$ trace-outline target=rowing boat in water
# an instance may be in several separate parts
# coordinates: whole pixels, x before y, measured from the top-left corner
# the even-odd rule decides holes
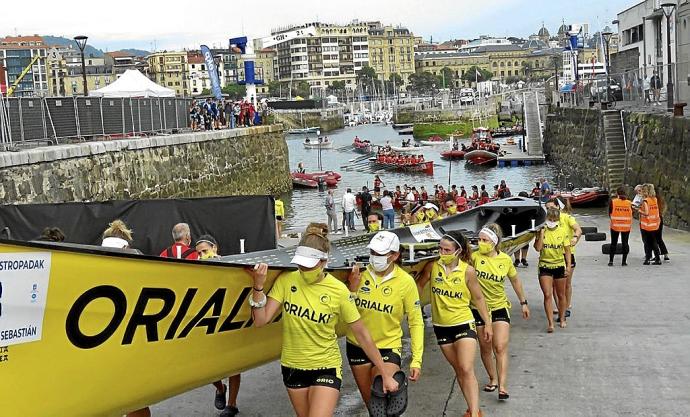
[[[2,368],[3,388],[3,416],[72,416],[78,407],[90,415],[119,415],[163,400],[216,380],[223,375],[233,375],[278,359],[281,347],[281,316],[264,328],[253,328],[248,300],[253,283],[244,268],[257,262],[268,262],[269,270],[265,287],[268,292],[278,274],[295,268],[290,263],[295,248],[288,248],[222,257],[212,261],[188,261],[136,254],[97,246],[1,240],[0,261],[27,267],[0,275],[3,284],[1,325],[3,331]],[[403,267],[409,271],[420,271],[427,263],[436,259],[438,239],[449,230],[461,230],[476,243],[476,233],[486,223],[497,222],[506,236],[500,249],[509,254],[533,239],[535,228],[544,223],[545,212],[535,201],[509,197],[438,221],[407,228],[393,229],[403,244]],[[371,234],[334,240],[329,268],[336,277],[346,280],[350,262],[366,262],[370,252],[366,247]],[[43,400],[35,401],[36,392],[40,392]],[[422,298],[428,301],[428,285]]]
[[[414,173],[422,173],[428,175],[433,175],[434,161],[426,161],[418,163],[410,164],[400,163],[402,164],[394,163],[386,163],[378,161],[377,157],[373,157],[368,159],[373,167],[383,169],[394,171]]]
[[[304,148],[309,149],[328,149],[332,147],[333,143],[332,141],[328,140],[312,140],[306,139],[303,143]]]
[[[480,149],[476,149],[465,154],[464,158],[468,164],[472,165],[483,166],[487,166],[495,164],[497,161],[497,154],[486,150]]]

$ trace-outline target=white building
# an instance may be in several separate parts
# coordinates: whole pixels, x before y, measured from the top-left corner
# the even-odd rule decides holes
[[[605,64],[597,60],[592,61],[590,60],[584,60],[579,56],[577,65],[579,80],[585,82],[594,78],[599,75],[605,75],[606,71]],[[559,80],[559,84],[563,85],[570,84],[575,82],[574,59],[572,51],[568,50],[562,52],[563,61],[561,78]]]
[[[478,48],[483,46],[506,45],[511,45],[511,43],[508,39],[504,38],[494,38],[487,36],[480,36],[480,38],[469,41],[468,43],[460,47],[460,52],[473,52]]]

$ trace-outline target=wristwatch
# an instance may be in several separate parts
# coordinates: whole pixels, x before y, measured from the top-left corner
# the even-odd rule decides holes
[[[526,306],[527,304],[528,306],[528,302],[529,301],[525,300],[521,302],[520,301],[520,305]]]

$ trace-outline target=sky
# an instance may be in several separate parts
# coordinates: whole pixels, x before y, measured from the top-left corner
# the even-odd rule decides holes
[[[0,35],[53,35],[71,38],[77,35],[88,35],[90,44],[100,49],[111,51],[126,48],[153,50],[198,49],[200,44],[225,48],[228,38],[245,35],[251,38],[268,37],[272,28],[315,21],[334,23],[346,23],[354,19],[362,21],[378,20],[386,24],[406,26],[416,35],[428,40],[469,39],[483,35],[528,37],[544,24],[553,35],[564,19],[568,23],[590,23],[590,34],[615,19],[617,13],[637,3],[637,0],[376,0],[303,0],[262,0],[255,2],[219,1],[203,2],[121,0],[114,2],[32,0],[31,5],[32,13],[0,13]]]

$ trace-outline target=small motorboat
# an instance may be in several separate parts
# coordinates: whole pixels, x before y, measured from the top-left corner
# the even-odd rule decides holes
[[[401,135],[412,135],[413,133],[413,128],[411,127],[407,127],[409,128],[406,128],[398,130],[398,134]]]
[[[464,159],[465,156],[467,151],[463,150],[447,150],[442,152],[441,153],[441,158],[445,160],[460,160]]]
[[[392,125],[393,129],[399,130],[398,129],[410,128],[414,127],[412,123],[403,123],[401,124],[397,123],[393,123]]]
[[[359,140],[357,137],[353,142],[352,147],[354,152],[360,153],[363,154],[368,154],[373,153],[374,149],[372,144],[367,140]]]
[[[437,136],[432,136],[428,138],[425,140],[420,140],[419,143],[423,145],[430,146],[447,145],[449,144],[449,140],[445,140],[441,137],[436,135]]]
[[[483,149],[476,149],[465,154],[464,158],[469,165],[484,166],[489,166],[497,163],[497,154]]]
[[[319,131],[320,133],[320,127],[306,127],[304,128],[298,128],[288,129],[285,133],[292,134],[305,134],[314,133],[318,134]]]
[[[333,142],[326,138],[324,139],[320,138],[316,139],[312,139],[306,138],[303,144],[306,149],[327,149],[332,147]]]
[[[317,185],[321,181],[325,182],[328,187],[336,187],[341,178],[340,174],[330,171],[325,172],[303,173],[295,172],[291,173],[294,182],[295,178],[302,180],[314,181]]]
[[[314,189],[318,188],[318,182],[313,180],[302,178],[297,178],[293,176],[292,179],[293,187],[296,188],[305,188]]]
[[[391,146],[390,149],[396,152],[408,153],[413,152],[421,152],[421,146]]]
[[[568,192],[565,191],[560,193],[560,196],[570,201],[571,207],[589,207],[602,206],[606,204],[610,198],[608,190],[600,187],[593,187],[589,188],[578,188]]]

